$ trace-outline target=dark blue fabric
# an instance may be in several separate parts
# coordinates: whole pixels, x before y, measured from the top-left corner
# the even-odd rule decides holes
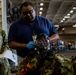
[[[55,33],[55,34],[59,34],[58,33],[55,29],[55,28],[50,21],[43,17],[36,16],[35,22],[31,25],[30,25],[27,23],[26,23],[21,19],[18,20],[13,23],[12,24],[10,27],[8,37],[8,43],[12,41],[15,41],[21,43],[28,43],[28,42],[33,40],[32,37],[32,35],[35,35],[33,34],[38,35],[40,35],[38,34],[44,33],[48,36],[50,37],[51,35]],[[18,55],[23,56],[25,56],[27,51],[29,50],[25,48],[24,50],[17,50],[18,54]]]

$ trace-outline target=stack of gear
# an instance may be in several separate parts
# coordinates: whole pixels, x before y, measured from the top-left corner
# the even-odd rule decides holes
[[[9,60],[4,57],[0,56],[0,75],[11,75],[9,62],[7,61]],[[2,54],[8,47],[7,42],[6,44],[5,39],[6,35],[4,30],[1,30],[1,31],[0,35],[1,33],[0,38],[0,52],[1,56]],[[1,39],[1,37],[2,37],[2,38]]]
[[[7,43],[5,39],[6,35],[4,30],[1,30],[0,35],[0,54],[2,54],[5,50],[9,48]]]
[[[74,75],[73,68],[72,64],[70,59],[69,59],[64,56],[59,55],[55,53],[56,54],[51,53],[53,52],[51,48],[50,47],[50,41],[48,37],[44,34],[40,34],[42,35],[37,36],[36,43],[36,48],[32,51],[29,52],[28,56],[25,57],[20,63],[18,67],[18,75]],[[54,45],[53,48],[54,50]]]
[[[3,57],[1,58],[0,59],[0,75],[11,75],[9,62],[7,61],[9,60]]]

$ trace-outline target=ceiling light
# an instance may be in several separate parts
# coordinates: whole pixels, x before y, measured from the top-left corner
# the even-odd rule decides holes
[[[60,21],[63,22],[63,20]]]
[[[40,6],[43,6],[45,4],[41,3],[40,2]]]
[[[76,7],[73,7],[73,9],[76,9]]]
[[[70,14],[71,13],[66,14],[69,16]]]
[[[62,19],[65,20],[65,18]]]
[[[73,10],[71,10],[70,13],[73,13]]]
[[[54,25],[57,31],[59,29],[59,25]]]
[[[59,27],[59,25],[55,25],[55,27]]]
[[[43,12],[39,12],[40,16],[42,13]]]
[[[59,28],[59,25],[53,25],[57,28]]]
[[[40,8],[40,10],[43,10],[43,8]]]
[[[76,23],[75,25],[72,26],[75,27],[76,27]]]
[[[70,18],[70,16],[68,15],[63,18]]]

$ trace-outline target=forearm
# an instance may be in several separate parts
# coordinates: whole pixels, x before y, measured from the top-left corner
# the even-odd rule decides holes
[[[52,41],[52,43],[57,41],[59,39],[59,35],[57,34],[53,34],[53,35],[49,37],[50,41],[51,43]]]
[[[17,42],[13,41],[8,44],[10,48],[17,49],[23,49],[27,46],[26,45],[25,43],[21,44],[23,43],[19,43]]]

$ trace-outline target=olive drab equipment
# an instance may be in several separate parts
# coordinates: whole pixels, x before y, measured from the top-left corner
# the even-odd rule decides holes
[[[4,30],[1,30],[0,35],[0,75],[11,75],[10,66],[7,58],[1,56],[3,53],[8,47],[7,42],[5,40],[6,35]]]
[[[34,49],[28,53],[28,55],[19,63],[18,70],[18,75],[74,75],[73,65],[71,59],[68,58],[63,55],[59,55],[58,53],[53,53],[54,45],[52,49],[51,47],[49,48],[48,48],[50,43],[49,40],[49,38],[44,34],[39,35],[41,36],[37,36],[36,43],[36,47],[35,48],[37,49]]]

